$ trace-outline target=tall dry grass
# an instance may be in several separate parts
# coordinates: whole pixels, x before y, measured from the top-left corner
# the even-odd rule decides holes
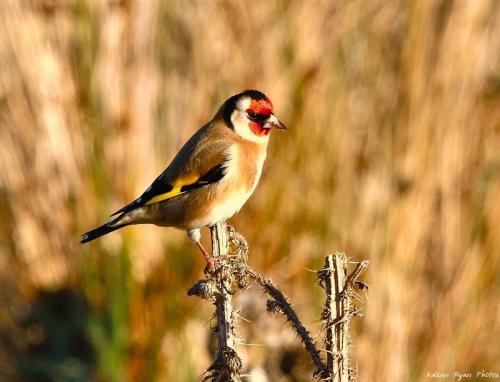
[[[273,135],[263,179],[253,198],[232,222],[247,238],[251,246],[250,264],[276,280],[295,301],[299,311],[312,326],[320,311],[320,294],[308,269],[318,269],[326,252],[343,250],[355,259],[370,259],[369,281],[371,289],[363,318],[356,329],[354,352],[361,381],[426,381],[428,372],[499,370],[500,349],[494,340],[500,338],[499,286],[500,258],[500,13],[496,0],[384,1],[187,1],[3,0],[0,4],[0,282],[1,375],[13,378],[36,360],[35,365],[61,365],[85,379],[91,374],[77,373],[95,362],[95,379],[106,381],[141,380],[196,381],[209,363],[207,332],[209,312],[201,302],[186,298],[185,291],[201,273],[204,262],[180,232],[152,227],[128,228],[88,246],[78,246],[78,236],[142,191],[199,125],[207,121],[226,97],[246,88],[259,88],[272,98],[279,117],[290,126],[288,134]],[[295,337],[281,324],[264,317],[260,294],[252,292],[239,297],[243,315],[253,321],[240,329],[247,341],[265,346],[241,346],[248,370],[254,381],[307,380],[313,368],[303,359]],[[86,296],[89,306],[74,326],[88,335],[96,355],[75,366],[62,352],[57,357],[35,345],[51,339],[43,327],[23,323],[42,292],[66,287]]]

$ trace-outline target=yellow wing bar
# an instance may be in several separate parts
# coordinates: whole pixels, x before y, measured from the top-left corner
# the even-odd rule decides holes
[[[168,192],[161,194],[155,196],[146,202],[145,205],[149,205],[155,203],[166,200],[184,193],[186,191],[182,191],[183,186],[184,187],[195,183],[199,180],[199,176],[195,175],[192,175],[184,177],[178,178],[175,182],[172,189]]]

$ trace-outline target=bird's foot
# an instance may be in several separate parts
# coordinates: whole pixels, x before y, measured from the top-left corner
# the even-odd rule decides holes
[[[210,255],[205,249],[199,241],[197,241],[196,244],[199,249],[203,255],[207,263],[206,268],[205,266],[204,272],[207,276],[213,274],[218,265],[218,263],[217,259]]]
[[[214,273],[218,265],[218,260],[212,256],[211,256],[206,259],[207,260],[207,264],[204,270],[204,272],[206,275],[210,275]]]

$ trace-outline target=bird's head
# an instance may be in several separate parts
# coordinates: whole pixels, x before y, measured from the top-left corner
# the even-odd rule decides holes
[[[262,92],[255,90],[248,90],[233,96],[224,103],[221,109],[222,115],[227,125],[243,138],[251,141],[258,142],[267,141],[271,130],[275,129],[286,130],[286,126],[276,118],[273,112],[273,106],[271,102]]]

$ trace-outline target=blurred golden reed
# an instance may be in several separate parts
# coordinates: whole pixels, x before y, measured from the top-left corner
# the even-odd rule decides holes
[[[500,304],[500,8],[496,0],[338,1],[195,1],[1,0],[0,9],[0,370],[5,379],[41,372],[43,364],[54,373],[72,373],[104,381],[197,381],[210,362],[207,342],[210,310],[202,302],[185,297],[185,290],[202,274],[203,260],[180,232],[145,226],[125,229],[89,246],[77,245],[80,233],[104,221],[109,214],[139,194],[163,168],[193,131],[211,118],[224,98],[249,87],[264,91],[273,101],[278,115],[291,128],[287,134],[274,134],[261,184],[245,208],[231,221],[251,243],[250,263],[281,285],[309,324],[319,317],[321,294],[308,270],[320,268],[324,254],[340,249],[355,259],[370,259],[368,278],[371,289],[362,320],[358,321],[353,350],[361,381],[427,381],[432,371],[469,372],[499,370]],[[292,333],[282,324],[263,315],[264,301],[258,292],[239,295],[241,314],[253,322],[241,326],[245,340],[265,346],[242,346],[241,353],[252,381],[307,381],[312,371]],[[63,350],[54,357],[39,344],[61,339],[39,325],[22,321],[55,295],[62,299],[69,315],[78,310],[74,327],[89,337],[93,356],[67,358]],[[86,297],[82,306],[72,293]]]

